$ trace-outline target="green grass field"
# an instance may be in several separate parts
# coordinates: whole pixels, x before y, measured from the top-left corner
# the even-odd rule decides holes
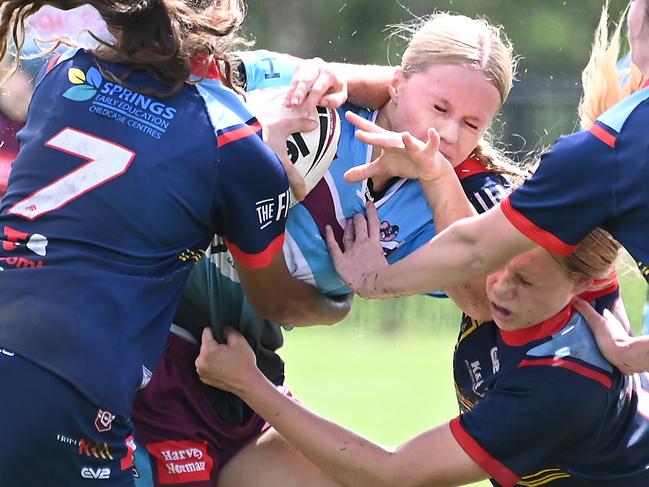
[[[457,415],[451,369],[452,352],[459,322],[459,312],[449,300],[438,300],[431,298],[415,297],[397,300],[368,302],[357,299],[352,312],[345,321],[333,327],[320,327],[296,330],[286,334],[286,345],[281,353],[287,364],[287,381],[293,391],[307,407],[381,444],[393,446],[436,424],[446,421]],[[623,294],[628,313],[635,329],[639,331],[646,286],[643,280],[631,274],[623,279]],[[475,486],[491,485],[485,481]]]

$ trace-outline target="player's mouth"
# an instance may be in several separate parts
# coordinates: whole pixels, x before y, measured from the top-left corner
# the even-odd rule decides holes
[[[496,322],[503,321],[507,321],[512,314],[512,312],[508,309],[498,305],[491,301],[489,302],[491,311],[493,317]]]

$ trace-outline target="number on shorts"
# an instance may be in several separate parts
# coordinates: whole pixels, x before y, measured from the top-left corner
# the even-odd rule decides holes
[[[8,212],[30,220],[34,220],[46,213],[60,208],[86,193],[123,174],[127,170],[135,156],[134,152],[115,143],[69,127],[64,129],[45,143],[46,146],[72,155],[88,161],[83,165],[17,203]]]

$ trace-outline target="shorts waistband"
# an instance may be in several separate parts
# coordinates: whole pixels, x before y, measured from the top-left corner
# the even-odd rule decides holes
[[[166,357],[170,357],[184,359],[191,359],[191,365],[194,366],[193,362],[199,354],[200,347],[197,343],[193,341],[193,337],[185,330],[173,324],[169,335],[166,347],[165,354]]]

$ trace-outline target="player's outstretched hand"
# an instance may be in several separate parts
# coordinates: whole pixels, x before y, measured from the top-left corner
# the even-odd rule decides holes
[[[338,273],[348,287],[363,297],[368,298],[374,297],[366,282],[373,273],[388,266],[380,241],[380,225],[376,208],[373,203],[368,201],[365,206],[367,219],[360,213],[356,214],[353,219],[347,222],[343,238],[343,250],[339,245],[330,226],[326,226],[326,239],[330,254]]]
[[[628,375],[649,370],[649,337],[631,337],[625,327],[609,310],[605,310],[602,316],[585,301],[575,297],[573,304],[575,308],[586,320],[592,331],[600,350],[605,357],[609,361],[623,373]]]
[[[349,182],[357,182],[373,177],[383,175],[413,179],[418,179],[423,182],[436,181],[450,164],[439,151],[440,140],[437,132],[431,128],[427,134],[428,140],[424,143],[407,132],[398,133],[386,130],[352,112],[347,112],[346,117],[348,121],[357,127],[356,138],[364,143],[381,148],[381,155],[370,163],[357,166],[347,171],[344,179]]]
[[[215,341],[210,328],[204,328],[200,352],[195,362],[196,369],[201,381],[211,386],[237,394],[254,380],[262,376],[257,367],[254,353],[245,338],[240,333],[229,327],[225,329],[227,344],[220,344]]]
[[[292,163],[288,155],[287,146],[287,138],[293,133],[315,130],[319,125],[317,121],[307,117],[284,117],[261,114],[257,117],[262,127],[263,140],[278,156],[286,172],[292,192],[295,197],[298,201],[302,201],[306,195],[306,185],[303,177]]]
[[[347,101],[348,95],[347,82],[335,72],[331,65],[320,58],[315,58],[300,61],[294,72],[291,84],[286,96],[285,105],[290,108],[303,108],[305,113],[312,113],[317,106],[332,108],[337,108]]]

